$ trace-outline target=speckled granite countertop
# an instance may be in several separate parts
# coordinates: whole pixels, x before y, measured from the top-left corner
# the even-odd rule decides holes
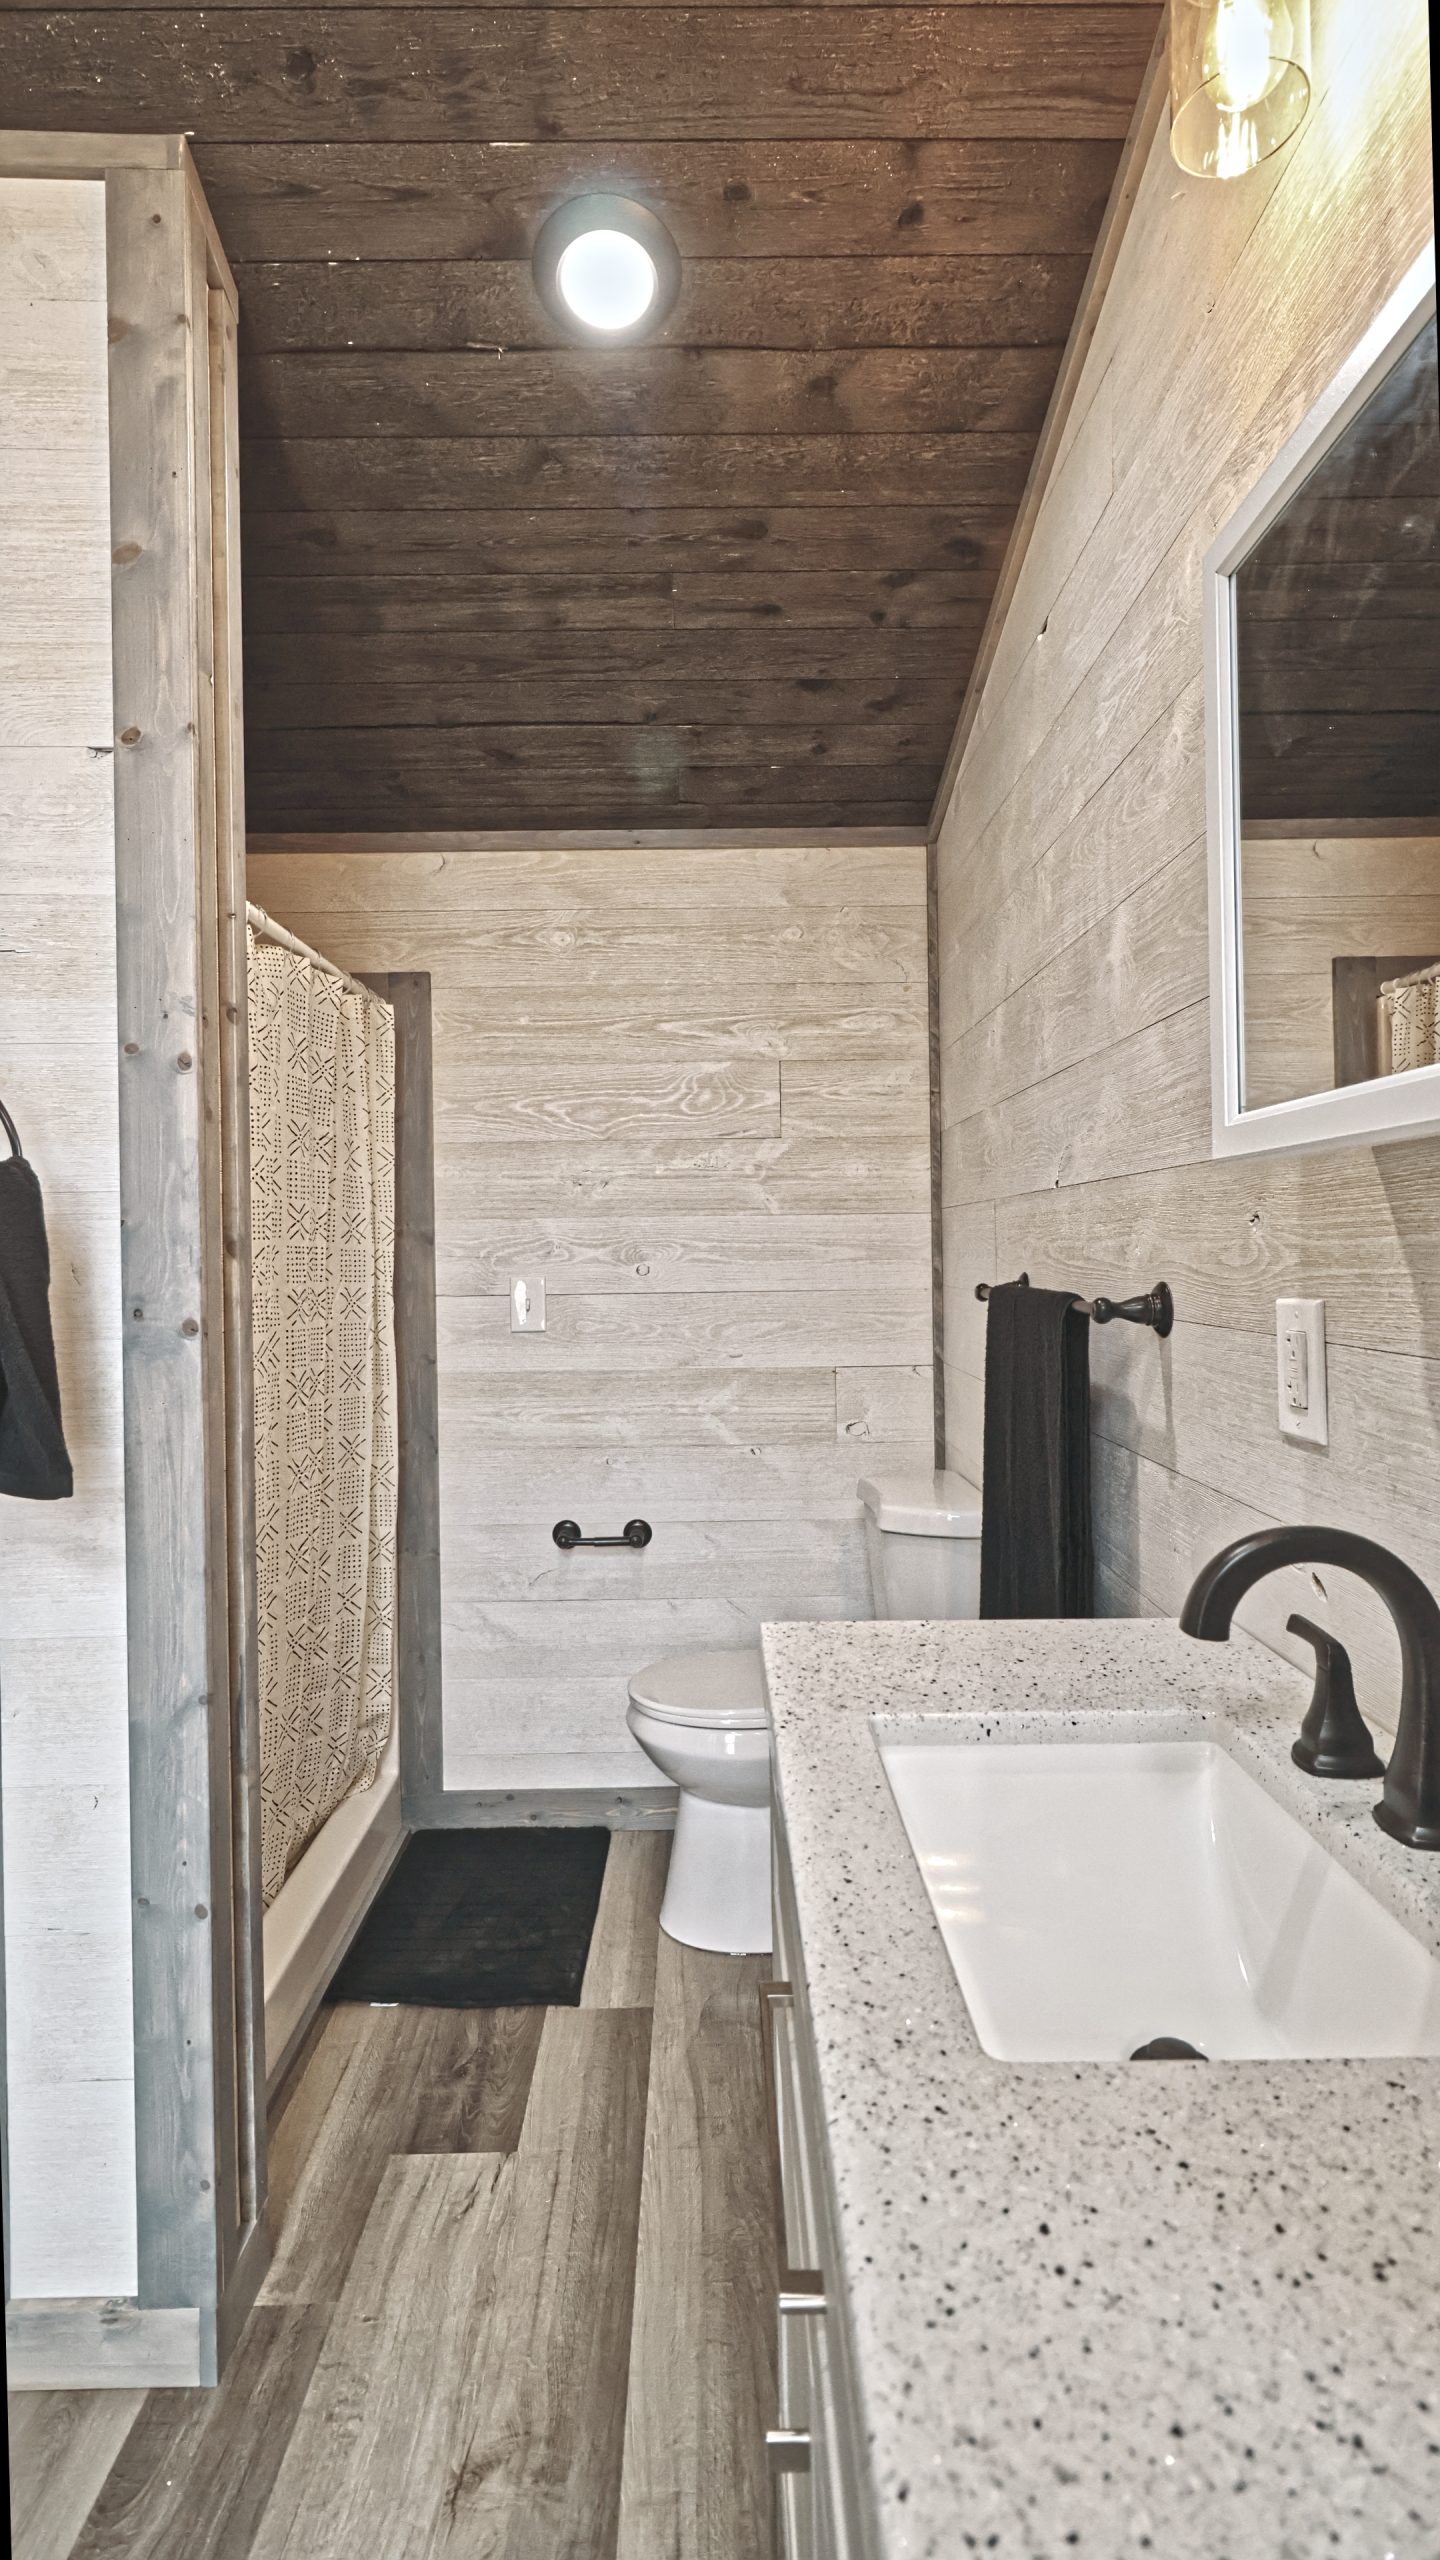
[[[1373,1789],[1302,1779],[1287,1757],[1310,1684],[1246,1638],[1202,1647],[1160,1621],[1073,1625],[858,1623],[767,1627],[762,1641],[774,1727],[777,1793],[789,1846],[829,2151],[826,2164],[884,2560],[954,2560],[971,2551],[1024,2560],[1151,2553],[1172,2560],[1440,2560],[1440,2061],[1085,2065],[998,2063],[980,2050],[875,1748],[872,1720],[963,1716],[973,1733],[1000,1711],[1015,1739],[1078,1715],[1097,1736],[1211,1722],[1229,1748],[1427,1943],[1440,1950],[1440,1863],[1390,1844],[1369,1818]]]

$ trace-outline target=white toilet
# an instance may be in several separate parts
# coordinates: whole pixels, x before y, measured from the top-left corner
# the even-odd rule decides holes
[[[771,1949],[768,1722],[759,1650],[739,1648],[677,1654],[651,1664],[630,1679],[627,1722],[640,1746],[680,1791],[675,1835],[660,1920],[666,1934],[686,1945],[731,1954],[766,1953]]]
[[[768,1953],[771,1947],[769,1734],[760,1653],[750,1647],[676,1654],[651,1664],[630,1679],[627,1721],[634,1738],[679,1791],[677,1824],[660,1920],[666,1934],[684,1944],[730,1954]],[[879,1618],[959,1618],[979,1615],[980,1495],[974,1486],[952,1472],[921,1472],[860,1482],[875,1616]]]
[[[967,1619],[979,1616],[981,1499],[979,1490],[956,1471],[927,1471],[861,1480],[858,1491],[864,1510],[874,1616],[881,1619]]]

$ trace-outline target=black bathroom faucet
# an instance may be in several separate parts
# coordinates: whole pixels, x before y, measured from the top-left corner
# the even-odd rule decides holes
[[[1326,1564],[1350,1571],[1368,1583],[1386,1603],[1399,1635],[1403,1672],[1399,1725],[1374,1819],[1390,1836],[1415,1849],[1440,1850],[1440,1605],[1420,1577],[1398,1557],[1374,1541],[1346,1531],[1318,1526],[1277,1526],[1240,1537],[1218,1552],[1195,1578],[1180,1615],[1181,1631],[1203,1640],[1227,1639],[1236,1607],[1249,1590],[1272,1571],[1297,1563]]]

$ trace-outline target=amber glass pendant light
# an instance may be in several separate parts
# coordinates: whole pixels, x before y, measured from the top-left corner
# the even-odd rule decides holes
[[[1241,177],[1289,141],[1303,121],[1310,99],[1310,0],[1170,0],[1171,147],[1177,164],[1193,174],[1223,178]]]

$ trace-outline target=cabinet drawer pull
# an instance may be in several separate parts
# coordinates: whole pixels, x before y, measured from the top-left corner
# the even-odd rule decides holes
[[[809,2431],[774,2427],[766,2431],[765,2444],[771,2473],[775,2475],[808,2473],[811,2461],[811,2439]]]
[[[780,2001],[794,1999],[790,1982],[777,1980],[761,1983],[758,1987],[767,2137],[777,2255],[783,2271],[785,2267],[788,2242],[785,2228],[783,2174],[779,2128],[779,2108],[771,2018],[772,2007]]]
[[[823,2313],[827,2308],[823,2279],[818,2271],[788,2269],[783,2270],[778,2297],[778,2308],[781,2315]]]

